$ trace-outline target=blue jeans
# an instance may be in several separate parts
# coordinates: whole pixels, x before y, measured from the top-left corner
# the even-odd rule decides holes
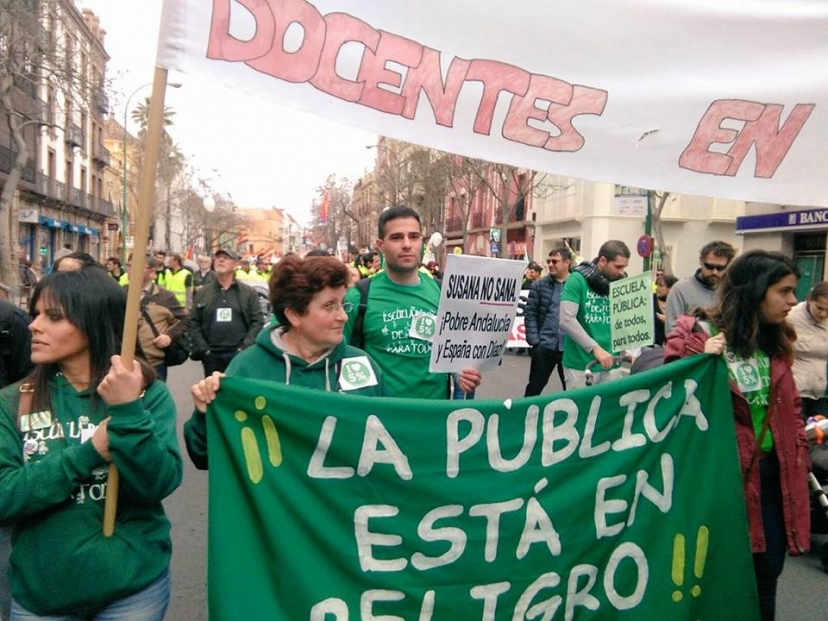
[[[25,610],[16,601],[12,600],[11,615],[11,621],[158,621],[162,621],[170,601],[170,576],[168,568],[158,579],[142,590],[115,602],[89,616],[38,616]]]

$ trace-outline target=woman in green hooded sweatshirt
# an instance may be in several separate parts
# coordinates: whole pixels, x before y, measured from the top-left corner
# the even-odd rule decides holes
[[[137,361],[129,371],[119,357],[126,303],[124,290],[101,269],[95,268],[52,274],[39,282],[31,299],[32,360],[36,366],[31,376],[0,391],[0,522],[13,526],[10,577],[12,599],[11,620],[162,621],[169,599],[170,526],[161,502],[179,486],[182,475],[182,464],[176,438],[174,404],[166,385],[155,379],[152,370]],[[114,534],[107,538],[102,535],[103,509],[107,492],[108,466],[113,461],[120,472],[120,492]]]
[[[343,339],[343,328],[347,320],[350,303],[344,301],[349,282],[348,267],[333,257],[317,256],[301,259],[295,256],[287,256],[274,267],[269,283],[269,298],[277,323],[272,322],[259,333],[255,344],[238,354],[228,367],[226,375],[266,380],[331,392],[344,392],[369,396],[386,396],[380,369],[362,350],[346,344]],[[215,397],[223,374],[217,372],[191,387],[196,411],[185,425],[184,434],[187,450],[197,469],[208,469],[205,408]],[[358,385],[342,380],[342,372],[349,360],[355,359],[367,364],[373,372],[369,378]]]

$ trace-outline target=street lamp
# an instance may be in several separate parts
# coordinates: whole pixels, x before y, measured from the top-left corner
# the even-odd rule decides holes
[[[154,83],[150,82],[140,86],[131,93],[127,100],[124,115],[124,123],[123,127],[124,131],[122,157],[123,161],[122,200],[121,227],[122,227],[122,260],[125,264],[127,260],[126,251],[126,236],[128,229],[127,188],[127,182],[128,164],[127,151],[128,133],[127,128],[129,108],[132,98],[142,89]],[[180,88],[183,84],[168,82],[167,85],[173,88]]]

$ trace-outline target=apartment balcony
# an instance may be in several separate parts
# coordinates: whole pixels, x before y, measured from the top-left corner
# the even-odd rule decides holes
[[[96,110],[102,114],[106,114],[110,111],[109,103],[109,99],[104,89],[100,88],[95,91],[94,98],[94,103]]]
[[[57,198],[57,194],[56,179],[42,173],[37,173],[35,185],[37,193],[48,198]]]
[[[84,143],[83,136],[80,128],[77,124],[69,123],[65,130],[65,143],[71,147],[82,147]]]
[[[27,96],[32,99],[37,99],[37,80],[36,76],[31,75],[13,74],[12,78],[14,86],[19,89]]]
[[[77,207],[83,208],[86,207],[85,200],[86,194],[79,189],[73,187],[69,187],[68,190],[69,203]]]
[[[110,217],[117,216],[114,204],[108,200],[86,194],[86,208],[96,213]]]
[[[14,162],[14,157],[12,151],[8,148],[0,145],[0,172],[7,173],[7,174],[11,172]],[[36,177],[36,169],[30,153],[29,161],[23,169],[22,178],[23,181],[34,184]]]
[[[71,204],[82,209],[105,216],[111,216],[115,215],[113,204],[109,201],[100,198],[84,192],[80,189],[76,188],[69,188],[68,190]]]
[[[446,219],[445,230],[447,235],[454,233],[462,233],[462,225],[461,218],[456,216],[451,217]]]
[[[93,151],[92,156],[93,162],[97,164],[100,167],[105,167],[110,165],[111,159],[110,151],[100,143],[93,144]]]
[[[34,182],[37,193],[56,201],[74,206],[96,214],[107,216],[117,216],[113,202],[85,193],[80,189],[74,188],[43,173],[37,173]]]

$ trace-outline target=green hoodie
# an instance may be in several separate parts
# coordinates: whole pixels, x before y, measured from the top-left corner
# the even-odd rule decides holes
[[[0,391],[0,521],[13,526],[10,581],[12,596],[22,607],[38,615],[81,615],[143,590],[167,570],[171,554],[170,525],[160,502],[180,485],[183,467],[176,437],[176,415],[174,403],[166,385],[158,380],[148,387],[142,400],[111,406],[90,399],[93,388],[77,392],[60,373],[49,383],[52,410],[18,419],[19,382]],[[120,474],[120,491],[114,535],[106,539],[102,534],[103,510],[107,484],[107,464],[89,441],[98,425],[108,416],[112,417],[108,424],[109,450]]]
[[[234,357],[227,369],[226,375],[271,381],[329,392],[336,391],[369,396],[389,396],[385,388],[381,371],[378,366],[365,352],[342,341],[311,364],[286,350],[280,338],[284,328],[271,323],[260,332],[253,347],[244,350]],[[184,435],[187,451],[198,469],[208,469],[206,416],[195,409],[192,417],[184,426]],[[369,362],[376,380],[376,384],[355,388],[343,384],[342,372],[349,360],[364,356]]]

